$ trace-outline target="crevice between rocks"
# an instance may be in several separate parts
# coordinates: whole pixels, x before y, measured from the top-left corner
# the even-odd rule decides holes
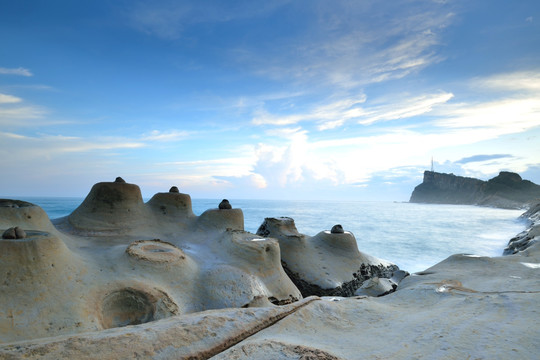
[[[304,303],[296,306],[288,311],[281,313],[269,318],[246,330],[240,334],[232,337],[213,347],[204,351],[200,351],[195,354],[190,354],[185,357],[185,359],[194,360],[201,360],[208,359],[221,353],[252,336],[261,331],[275,324],[286,317],[294,313],[300,309],[320,299],[317,297],[312,297],[311,299],[307,298]]]

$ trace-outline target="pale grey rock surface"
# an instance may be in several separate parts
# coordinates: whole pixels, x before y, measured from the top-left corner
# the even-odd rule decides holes
[[[353,247],[353,234],[324,231],[312,237],[298,233],[292,220],[282,222],[276,239],[244,232],[242,209],[209,209],[199,217],[193,214],[189,195],[174,192],[156,194],[148,203],[143,203],[138,186],[123,182],[97,183],[81,206],[69,216],[52,223],[40,207],[16,200],[0,200],[0,230],[18,227],[25,231],[27,237],[0,240],[0,359],[119,359],[123,358],[168,359],[445,359],[534,359],[540,352],[537,327],[540,320],[540,245],[533,241],[513,255],[492,258],[457,254],[422,272],[409,276],[401,270],[391,272],[395,283],[401,281],[396,291],[382,297],[370,296],[310,298],[292,302],[303,297],[280,266],[287,247],[313,256],[316,271],[310,271],[307,258],[298,257],[297,264],[312,282],[322,284],[339,284],[359,261],[391,265],[363,254]],[[365,290],[375,288],[377,296],[391,283],[389,278],[373,278],[362,286]],[[533,222],[538,216],[538,211],[529,215]],[[349,255],[357,250],[361,258]]]
[[[321,357],[313,356],[304,358],[341,359],[535,359],[540,351],[537,328],[540,320],[540,249],[537,245],[517,255],[492,258],[463,255],[454,255],[418,275],[406,277],[395,293],[382,297],[367,297],[349,298],[338,301],[320,301],[314,302],[216,356],[212,359],[302,359],[301,349],[318,350]]]

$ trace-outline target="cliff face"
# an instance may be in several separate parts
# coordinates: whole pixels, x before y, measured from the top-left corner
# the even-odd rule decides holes
[[[540,186],[533,183],[527,180],[523,180],[518,174],[509,172],[502,172],[497,176],[487,181],[471,178],[429,171],[425,171],[424,176],[423,183],[415,187],[409,202],[418,203],[451,204],[482,205],[504,208],[519,208],[528,207],[533,203],[540,199]]]

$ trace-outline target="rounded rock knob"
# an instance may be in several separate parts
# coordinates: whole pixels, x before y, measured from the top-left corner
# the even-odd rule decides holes
[[[122,177],[118,177],[115,179],[115,183],[125,183],[125,181]]]
[[[219,205],[218,208],[221,209],[232,209],[232,207],[228,200],[227,199],[223,199]]]
[[[171,193],[179,193],[179,191],[178,187],[174,186],[172,186],[169,191]]]
[[[17,226],[18,227],[13,227],[8,229],[3,233],[2,238],[5,239],[21,239],[26,238],[26,232],[21,228]]]
[[[343,234],[344,232],[344,230],[342,226],[343,225],[337,224],[331,228],[331,233],[334,234]]]

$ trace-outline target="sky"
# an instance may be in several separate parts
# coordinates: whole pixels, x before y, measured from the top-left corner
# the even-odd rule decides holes
[[[174,186],[196,198],[406,201],[433,161],[435,171],[488,180],[503,170],[515,172],[540,185],[540,2],[536,0],[406,0],[384,1],[307,0],[239,1],[150,1],[128,0],[60,1],[0,0],[0,189],[0,196],[86,196],[93,184],[121,176],[126,182],[138,184],[145,198]]]

